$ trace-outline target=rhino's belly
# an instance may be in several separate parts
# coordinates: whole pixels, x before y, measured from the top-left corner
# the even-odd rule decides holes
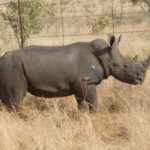
[[[64,84],[52,85],[48,84],[50,85],[41,85],[35,86],[29,85],[28,90],[30,93],[36,96],[51,97],[57,97],[68,96],[72,94],[72,91],[69,85],[70,84]]]

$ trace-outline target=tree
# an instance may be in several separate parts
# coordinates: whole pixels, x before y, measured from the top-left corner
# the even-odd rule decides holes
[[[150,0],[129,0],[134,4],[143,3],[147,5],[148,9],[148,13],[150,13]]]
[[[31,35],[36,34],[38,34],[42,29],[44,26],[46,22],[46,18],[49,16],[54,16],[54,12],[49,8],[46,5],[46,4],[38,0],[20,0],[20,5],[21,15],[23,36],[23,44],[24,46],[26,41]],[[1,12],[0,14],[2,17],[4,21],[8,22],[8,23],[11,27],[13,30],[14,34],[17,39],[19,47],[20,45],[21,47],[20,30],[19,22],[18,7],[18,2],[16,1],[11,1],[7,4],[7,8],[5,12]]]

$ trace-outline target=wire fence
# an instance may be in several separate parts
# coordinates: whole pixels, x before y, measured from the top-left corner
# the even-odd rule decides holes
[[[73,2],[65,0],[60,0],[55,2],[49,2],[48,5],[50,8],[54,10],[55,14],[54,16],[45,20],[45,25],[43,30],[38,34],[30,36],[29,41],[28,39],[28,44],[42,44],[61,45],[65,45],[72,42],[79,41],[84,41],[99,37],[102,37],[107,34],[122,34],[126,35],[125,42],[127,43],[127,39],[131,34],[135,34],[139,36],[146,34],[146,40],[150,40],[150,27],[149,25],[150,21],[148,11],[148,6],[141,4],[135,6],[131,3],[127,2],[124,0],[111,0],[107,1],[100,0],[102,1],[95,0],[86,2],[82,4],[77,1],[77,0]],[[97,33],[93,32],[91,24],[89,24],[89,18],[97,18],[102,16],[106,16],[111,18],[111,23],[101,32]],[[20,25],[20,36],[21,38],[23,33],[22,24],[25,23],[21,19],[21,9],[18,14],[20,16],[18,21]],[[0,3],[0,10],[6,10],[8,3]],[[5,35],[5,39],[14,40],[17,38],[14,36]],[[0,40],[4,38],[3,36],[0,36]],[[1,23],[5,22],[1,18]],[[150,45],[147,45],[147,49],[150,46]],[[18,4],[19,4],[19,0],[18,0]],[[18,5],[18,9],[20,8]],[[90,17],[89,16],[90,13]]]

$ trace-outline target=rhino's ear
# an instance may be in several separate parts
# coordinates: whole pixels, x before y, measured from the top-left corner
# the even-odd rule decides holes
[[[111,47],[112,47],[115,42],[116,39],[114,35],[108,35],[108,41]]]
[[[118,39],[116,41],[116,37],[113,35],[108,35],[108,40],[111,47],[115,46],[113,45],[118,46],[121,40],[122,36],[120,35]]]
[[[119,44],[121,40],[122,36],[121,34],[117,40],[116,44],[119,45]]]

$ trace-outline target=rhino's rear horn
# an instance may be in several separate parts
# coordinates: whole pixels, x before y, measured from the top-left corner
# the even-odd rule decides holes
[[[150,64],[150,56],[149,56],[146,61],[147,67],[148,68]]]
[[[145,69],[148,69],[150,64],[150,56],[146,59],[148,60],[146,60],[142,63]]]
[[[132,60],[135,62],[137,62],[138,58],[138,55],[136,55]]]

